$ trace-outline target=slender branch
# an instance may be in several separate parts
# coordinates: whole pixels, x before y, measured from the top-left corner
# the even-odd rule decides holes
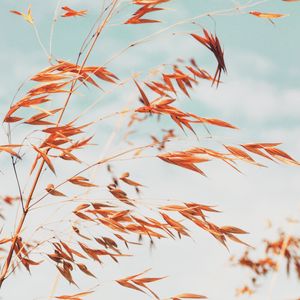
[[[35,34],[39,44],[43,51],[46,56],[47,56],[48,60],[50,59],[50,55],[47,50],[42,41],[41,40],[39,33],[35,24],[31,25],[33,26]]]
[[[56,24],[58,19],[58,14],[59,8],[61,4],[62,0],[58,0],[56,8],[54,13],[53,20],[51,26],[50,36],[49,41],[49,61],[51,62],[53,56],[52,52],[53,48],[53,39],[55,27]]]
[[[108,14],[104,20],[98,28],[95,35],[94,39],[83,61],[79,70],[78,69],[78,74],[80,74],[88,59],[100,35],[110,18],[111,17],[115,7],[117,4],[119,0],[114,0],[113,3],[113,4]],[[59,117],[57,124],[59,124],[60,123],[62,119],[66,108],[74,91],[74,89],[79,77],[73,81],[67,98],[65,102],[62,110]]]
[[[25,204],[23,213],[20,219],[17,227],[7,256],[3,267],[0,276],[0,288],[5,280],[10,265],[17,240],[22,229],[28,213],[30,208],[30,204],[37,185],[43,169],[45,162],[46,161],[42,160],[31,189],[28,197]],[[108,14],[105,19],[102,23],[97,30],[96,35],[93,42],[90,47],[84,59],[78,72],[80,74],[92,51],[95,45],[98,38],[112,15],[115,7],[119,0],[114,0],[111,8]],[[67,106],[71,97],[74,88],[78,79],[73,82],[63,108],[59,116],[56,126],[60,126],[59,125],[62,119]],[[34,25],[35,32],[39,41],[41,45],[48,57],[49,57],[48,53],[41,41],[37,30]]]
[[[102,18],[104,14],[109,8],[112,4],[111,2],[106,8],[104,8],[105,2],[105,1],[103,3],[102,10],[101,14],[98,17],[91,28],[84,40],[79,51],[77,59],[75,64],[77,65],[84,51],[85,51],[89,44],[95,36],[95,32],[93,35],[92,33],[97,24]],[[88,40],[89,38],[89,42]]]
[[[29,210],[29,206],[34,192],[36,187],[43,168],[43,164],[42,162],[38,171],[32,187],[24,207],[24,210],[22,215],[15,232],[11,245],[10,249],[1,272],[0,279],[0,288],[6,278],[6,275],[8,271],[13,254],[17,240],[21,231],[27,215]]]
[[[16,180],[18,188],[20,200],[22,208],[23,214],[25,211],[23,200],[23,196],[21,188],[19,179],[16,167],[16,162],[13,156],[11,156],[12,163],[13,167],[14,173]]]

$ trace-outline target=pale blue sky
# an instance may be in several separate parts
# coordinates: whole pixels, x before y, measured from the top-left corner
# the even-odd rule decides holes
[[[247,10],[254,10],[283,13],[291,16],[274,21],[275,25],[266,20],[247,15],[219,16],[197,20],[200,25],[217,32],[224,48],[228,72],[218,90],[206,84],[199,85],[192,94],[192,100],[180,99],[181,107],[204,116],[217,117],[231,122],[240,127],[241,131],[213,130],[214,141],[200,141],[213,147],[215,143],[235,143],[265,141],[284,142],[283,148],[300,160],[300,79],[300,39],[300,3],[288,3],[272,0]],[[213,164],[205,168],[209,178],[203,178],[153,159],[145,159],[142,163],[137,160],[130,163],[123,161],[115,165],[116,173],[128,170],[149,187],[144,192],[144,197],[150,199],[177,199],[217,205],[224,212],[212,219],[225,225],[235,225],[250,231],[247,241],[255,245],[267,234],[266,220],[270,219],[279,226],[284,226],[286,217],[298,217],[300,210],[299,168],[268,163],[269,168],[260,169],[241,165],[245,175],[240,175],[223,165]],[[90,299],[150,299],[117,286],[111,280],[153,267],[152,275],[171,275],[167,280],[151,285],[165,297],[181,292],[203,293],[213,300],[234,300],[234,289],[246,281],[248,273],[228,266],[229,253],[212,239],[198,230],[193,230],[195,241],[185,240],[179,242],[169,241],[158,242],[155,249],[150,253],[147,247],[136,250],[136,259],[125,261],[118,265],[105,265],[99,270],[95,267],[101,285]],[[11,9],[25,11],[29,3],[42,41],[48,50],[51,21],[58,1],[42,0],[3,0],[0,6],[0,20],[1,24],[0,115],[2,119],[19,84],[29,76],[47,66],[47,59],[40,47],[31,26],[23,21],[21,17],[8,13]],[[213,58],[206,50],[185,34],[192,31],[200,33],[200,27],[193,25],[177,27],[150,41],[128,51],[107,66],[122,79],[141,71],[141,78],[147,75],[147,70],[163,63],[172,63],[179,57],[194,57],[206,68],[212,71],[215,66]],[[200,15],[205,12],[231,8],[237,5],[237,1],[221,0],[176,0],[164,5],[170,10],[155,14],[165,22],[148,26],[121,26],[117,25],[132,12],[125,9],[118,14],[97,45],[88,64],[101,65],[115,53],[133,41],[158,30],[181,19]],[[103,0],[69,0],[61,3],[78,9],[88,9],[87,17],[65,19],[59,18],[53,40],[54,57],[74,61],[82,40],[97,16],[97,11]],[[3,300],[16,300],[48,299],[56,272],[54,266],[48,265],[44,268],[32,270],[32,277],[23,271],[6,283],[0,293]],[[126,106],[136,107],[136,94],[130,85],[105,97],[82,120],[102,116]],[[292,279],[289,284],[281,273],[277,279],[273,294],[270,295],[271,280],[252,298],[258,300],[286,300],[300,297],[299,283]],[[127,146],[118,143],[120,136],[116,137],[115,144],[103,149],[104,142],[117,125],[121,127],[127,122],[119,123],[111,119],[92,128],[98,134],[99,154],[93,148],[87,156],[89,160]],[[1,194],[16,193],[10,166],[6,162],[8,158],[1,153],[0,158],[1,171],[0,178]],[[73,98],[79,103],[74,106],[74,113],[87,107],[100,97],[102,92],[92,88]],[[63,208],[56,217],[56,210],[50,209],[35,215],[34,223],[27,225],[29,230],[46,217],[53,220],[67,214]],[[76,293],[77,289],[60,280],[55,295]],[[187,141],[170,146],[172,150],[200,143],[192,136],[188,136]],[[21,127],[14,136],[14,142],[19,142],[28,129]],[[94,287],[95,282],[77,277],[83,287]],[[244,250],[241,246],[230,244],[231,253],[239,253]],[[150,141],[142,135],[138,135],[141,143]],[[1,132],[1,144],[7,143],[5,135]],[[142,129],[146,132],[153,129],[154,124],[146,123],[151,127]],[[14,218],[14,212],[10,210],[8,223]],[[26,171],[20,181],[25,185]],[[254,1],[241,0],[240,5]],[[25,158],[23,164],[28,167],[29,160]],[[292,227],[289,232],[296,232],[299,228]],[[105,197],[105,193],[101,192],[99,197]],[[200,136],[205,133],[199,129]],[[48,183],[46,177],[43,182]]]

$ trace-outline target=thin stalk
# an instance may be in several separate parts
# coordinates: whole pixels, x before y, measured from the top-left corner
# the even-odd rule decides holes
[[[97,30],[93,41],[84,59],[78,72],[78,74],[80,74],[88,59],[100,35],[106,25],[113,13],[114,9],[117,4],[119,0],[114,0],[111,8],[108,14]],[[76,84],[78,80],[78,78],[76,78],[72,83],[69,93],[62,110],[59,117],[57,124],[59,124],[60,123],[62,119],[66,108],[72,95]]]
[[[53,20],[51,26],[50,36],[49,41],[49,61],[51,62],[53,55],[52,56],[53,44],[53,39],[55,27],[56,24],[58,19],[58,14],[59,8],[61,4],[62,0],[59,0],[57,3],[57,5],[54,14]]]
[[[28,213],[30,208],[30,204],[34,193],[41,175],[45,162],[43,159],[35,178],[31,189],[28,197],[25,204],[23,213],[20,219],[16,230],[7,256],[3,267],[0,276],[0,288],[6,278],[6,276],[12,259],[15,246],[20,233],[22,229]],[[78,73],[80,74],[94,47],[98,38],[112,15],[115,7],[119,0],[114,0],[110,11],[102,23],[97,30],[96,35],[81,65],[80,69]],[[63,109],[60,114],[56,125],[58,126],[61,121],[74,89],[75,86],[78,79],[76,79],[72,84],[67,98],[64,105]],[[49,55],[47,51],[40,40],[38,32],[35,26],[33,26],[39,42],[49,58]],[[91,166],[86,168],[87,169],[99,164],[99,162]]]
[[[34,29],[35,34],[39,44],[42,49],[44,53],[47,57],[48,61],[50,59],[50,55],[47,50],[42,41],[41,40],[39,33],[36,26],[34,25],[36,24],[32,24],[32,25]]]
[[[18,188],[20,200],[22,208],[23,214],[25,211],[23,199],[23,196],[21,188],[19,179],[16,167],[16,162],[13,156],[11,156],[12,163],[13,167],[14,173],[16,180]]]
[[[43,167],[44,164],[42,163],[38,171],[32,187],[24,207],[23,213],[19,222],[12,241],[10,249],[1,272],[0,279],[0,289],[6,277],[10,264],[13,254],[17,240],[21,231],[27,215],[29,210],[29,206],[34,192],[38,182],[38,180],[41,174]]]

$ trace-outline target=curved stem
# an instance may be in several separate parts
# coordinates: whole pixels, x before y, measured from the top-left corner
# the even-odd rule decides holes
[[[43,164],[42,162],[38,171],[34,182],[24,207],[23,213],[17,227],[12,241],[11,246],[0,275],[0,288],[6,278],[6,275],[8,271],[13,254],[15,247],[16,243],[18,239],[27,215],[28,213],[31,200],[36,187],[43,168],[44,162],[43,160]]]
[[[28,197],[24,206],[24,209],[13,237],[10,248],[0,275],[0,288],[5,280],[8,272],[13,255],[16,244],[30,208],[31,201],[39,180],[44,166],[45,162],[46,161],[42,160],[31,189]],[[113,0],[113,3],[109,12],[105,19],[102,23],[97,30],[95,37],[82,63],[78,73],[80,74],[92,51],[95,45],[98,38],[112,15],[115,8],[119,0]],[[73,81],[73,82],[63,108],[59,116],[56,126],[59,126],[74,89],[75,86],[78,79]],[[35,26],[34,25],[35,32],[41,45],[43,46],[39,38],[39,35]],[[97,162],[97,163],[87,168],[88,169],[102,162]],[[42,48],[46,50],[44,52],[48,54],[47,50],[43,47]],[[85,170],[81,171],[84,172]]]

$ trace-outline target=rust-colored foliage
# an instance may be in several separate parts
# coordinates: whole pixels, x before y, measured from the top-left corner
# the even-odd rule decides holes
[[[12,13],[20,16],[23,17],[24,20],[31,24],[33,24],[34,23],[31,11],[31,7],[29,5],[27,12],[28,13],[24,13],[14,10],[9,11]]]
[[[87,11],[88,10],[81,10],[77,11],[67,6],[63,6],[65,7],[62,7],[62,11],[63,10],[66,12],[61,16],[64,17],[71,17],[82,16],[86,15]]]
[[[194,88],[204,81],[218,87],[221,82],[221,74],[227,72],[223,50],[219,38],[207,29],[203,29],[203,36],[196,33],[184,34],[185,38],[193,37],[213,54],[217,62],[216,70],[211,73],[200,66],[195,58],[180,59],[157,70],[155,76],[140,77],[131,75],[124,79],[122,64],[118,63],[113,68],[109,63],[131,48],[177,26],[189,23],[184,21],[172,25],[139,40],[112,57],[107,63],[87,64],[106,26],[120,26],[112,21],[119,15],[124,20],[121,0],[103,1],[103,8],[90,32],[85,38],[76,60],[72,61],[56,58],[42,43],[29,7],[27,13],[11,11],[31,24],[47,58],[49,64],[22,85],[5,114],[3,121],[9,140],[0,144],[0,154],[10,159],[14,176],[11,181],[16,183],[16,195],[1,197],[0,218],[6,218],[1,206],[16,209],[15,227],[1,229],[0,287],[15,272],[22,268],[30,272],[43,263],[49,263],[65,281],[83,290],[69,295],[56,296],[56,290],[52,298],[68,300],[80,300],[96,291],[79,286],[77,273],[97,282],[99,275],[99,264],[121,263],[126,259],[133,259],[134,248],[143,246],[146,240],[151,246],[163,239],[191,239],[199,229],[227,248],[230,241],[250,248],[240,237],[246,235],[246,231],[235,226],[216,224],[211,218],[220,211],[214,206],[202,204],[196,200],[183,199],[177,200],[168,199],[167,191],[162,188],[163,198],[159,203],[144,200],[143,193],[149,188],[157,188],[140,176],[149,173],[149,166],[141,163],[141,173],[135,172],[129,164],[120,171],[115,171],[114,166],[120,161],[148,158],[173,165],[205,176],[202,165],[213,160],[218,160],[239,171],[239,163],[244,162],[259,167],[264,166],[257,159],[299,166],[299,162],[283,150],[279,149],[280,143],[245,143],[238,145],[221,144],[218,150],[202,145],[197,126],[202,126],[213,137],[209,129],[215,126],[221,129],[237,129],[237,126],[218,118],[184,110],[185,100],[195,98]],[[299,249],[299,239],[281,235],[277,242],[266,242],[266,257],[257,261],[250,258],[249,250],[238,260],[238,264],[254,271],[256,277],[277,271],[276,259],[283,252],[289,273],[292,264],[300,278],[300,260],[296,253]],[[79,99],[75,97],[90,89],[103,96],[121,87],[128,88],[124,95],[133,98],[130,107],[117,109],[111,114],[102,116],[105,107],[97,112],[102,117],[89,115],[95,104],[90,105],[89,98],[80,102],[80,112],[76,109]],[[131,0],[128,5],[133,9],[139,8],[122,24],[136,24],[159,23],[155,16],[154,20],[147,15],[164,10],[164,4],[173,2],[169,0]],[[46,224],[41,224],[35,229],[24,226],[34,212],[51,205],[68,208],[67,219],[60,220],[57,232]],[[146,294],[152,298],[160,299],[159,293],[153,291],[151,285],[166,277],[144,277],[147,271],[113,280],[114,284]],[[105,142],[96,125],[111,131],[111,127],[100,122],[111,117],[120,117],[120,127],[115,128]],[[169,143],[186,137],[186,135],[197,136],[194,146],[186,146],[184,150],[175,148],[169,149]],[[175,293],[168,300],[207,299],[204,295],[193,293]],[[64,5],[62,17],[86,16],[87,10],[76,10]],[[251,15],[272,20],[286,15],[249,11]],[[20,128],[30,131],[21,137],[19,143],[12,143],[12,135]],[[136,132],[151,141],[136,145]],[[153,117],[170,119],[171,127],[155,121]],[[245,285],[237,294],[252,294],[252,289]],[[51,31],[53,35],[56,20],[61,11],[59,2]],[[28,177],[19,179],[18,167],[23,168]],[[31,238],[38,232],[46,235],[45,240]],[[89,152],[97,143],[101,143],[101,147]],[[129,92],[133,85],[134,98]],[[240,13],[235,8],[229,12]],[[100,177],[95,175],[99,168]],[[84,115],[88,121],[81,121]],[[143,129],[148,130],[144,135]]]
[[[159,298],[156,293],[153,292],[146,284],[150,283],[164,279],[166,277],[156,277],[158,278],[152,277],[148,277],[138,278],[150,270],[147,270],[141,273],[129,276],[128,277],[116,280],[117,283],[127,288],[133,289],[141,292],[145,293],[145,290],[150,292],[156,299],[160,299]]]
[[[216,81],[218,86],[222,72],[226,72],[226,68],[224,60],[224,53],[220,44],[218,37],[216,36],[204,29],[203,31],[204,35],[204,37],[200,36],[196,34],[191,34],[194,38],[210,50],[214,55],[217,60],[218,64],[216,72],[213,79],[213,85]]]
[[[93,293],[93,291],[89,291],[87,292],[83,292],[70,295],[66,295],[58,296],[54,297],[57,299],[66,300],[82,300],[84,297],[89,295]]]
[[[263,277],[269,276],[280,271],[280,264],[283,257],[285,264],[285,270],[287,275],[290,275],[292,269],[294,270],[299,280],[300,278],[300,259],[299,255],[300,243],[300,238],[297,236],[289,235],[283,232],[281,232],[276,240],[273,241],[268,239],[264,240],[263,256],[258,258],[251,258],[251,252],[254,257],[254,249],[245,251],[241,257],[232,259],[237,266],[250,269],[254,275],[251,278],[252,285],[251,287],[247,284],[237,290],[237,295],[243,295],[245,294],[252,295],[259,289]]]
[[[185,294],[180,294],[170,298],[172,300],[191,299],[206,299],[208,298],[202,295],[189,293],[183,293]]]
[[[267,13],[255,11],[252,11],[248,13],[250,14],[257,17],[262,18],[271,19],[275,19],[284,17],[288,16],[285,14],[271,13]]]
[[[144,18],[145,15],[149,13],[159,11],[164,9],[156,6],[163,3],[171,1],[169,0],[132,0],[133,4],[141,6],[133,15],[132,17],[125,22],[125,24],[140,24],[155,23],[160,22],[160,21],[152,19]]]

